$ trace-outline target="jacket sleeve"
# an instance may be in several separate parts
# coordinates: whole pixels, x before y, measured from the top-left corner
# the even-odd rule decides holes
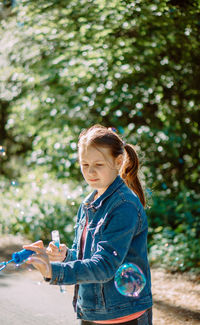
[[[129,249],[132,240],[137,231],[139,223],[139,217],[137,209],[134,203],[130,202],[123,202],[111,212],[109,216],[107,216],[107,220],[102,228],[101,239],[98,243],[96,252],[92,255],[91,259],[87,259],[72,261],[65,263],[51,263],[52,267],[52,275],[51,284],[64,284],[68,285],[82,283],[102,283],[112,279],[116,271],[123,261]]]
[[[73,261],[77,259],[77,243],[75,242],[73,242],[72,248],[68,249],[70,248],[68,248],[66,257],[64,261],[63,262],[65,263],[71,261]]]

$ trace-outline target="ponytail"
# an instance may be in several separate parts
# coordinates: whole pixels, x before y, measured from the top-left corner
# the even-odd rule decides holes
[[[124,158],[124,162],[121,169],[121,176],[124,180],[127,186],[137,194],[140,200],[144,207],[145,207],[146,202],[144,192],[138,175],[139,165],[139,161],[138,156],[134,148],[135,147],[130,144],[125,144],[124,146],[126,153],[126,157]]]

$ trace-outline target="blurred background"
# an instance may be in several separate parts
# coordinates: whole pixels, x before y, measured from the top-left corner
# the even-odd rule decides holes
[[[189,1],[171,0],[133,1],[121,0],[42,0],[38,1],[30,0],[0,1],[0,203],[0,236],[8,234],[24,235],[31,241],[42,239],[47,243],[50,239],[50,230],[59,229],[62,241],[70,245],[73,238],[73,229],[79,204],[89,191],[81,176],[77,160],[77,141],[80,131],[96,123],[115,127],[126,142],[136,145],[141,163],[141,177],[144,185],[147,201],[147,212],[149,224],[149,254],[151,265],[161,266],[170,271],[188,271],[197,273],[200,269],[200,249],[199,137],[200,77],[200,5],[198,0]]]

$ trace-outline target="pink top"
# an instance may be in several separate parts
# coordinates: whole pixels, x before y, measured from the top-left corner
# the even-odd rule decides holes
[[[82,257],[83,255],[84,250],[86,235],[88,222],[88,218],[86,218],[86,222],[82,233],[81,243],[81,247]]]
[[[114,319],[110,320],[102,321],[92,321],[95,323],[103,324],[107,324],[109,322],[111,324],[118,324],[123,322],[127,322],[138,318],[144,313],[145,313],[146,310],[142,310],[144,311],[137,312],[130,315]],[[82,257],[83,255],[85,242],[86,236],[87,227],[88,223],[88,218],[86,218],[86,222],[82,233],[81,243],[81,247]]]
[[[105,324],[107,324],[109,321],[109,324],[119,324],[121,323],[130,321],[136,319],[142,315],[146,310],[138,312],[137,312],[130,315],[114,319],[110,320],[102,321],[94,321],[94,323]]]

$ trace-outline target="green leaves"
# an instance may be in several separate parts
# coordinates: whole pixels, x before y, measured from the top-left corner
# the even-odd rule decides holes
[[[81,178],[78,164],[76,143],[81,130],[96,123],[117,127],[126,141],[137,145],[142,167],[143,177],[147,186],[154,193],[150,214],[150,226],[155,227],[176,227],[187,224],[191,217],[199,224],[199,218],[192,205],[183,199],[188,192],[190,197],[194,196],[194,207],[198,201],[199,169],[199,118],[198,114],[200,98],[199,89],[199,60],[200,42],[199,5],[197,1],[180,3],[176,1],[143,1],[137,0],[133,2],[114,0],[110,1],[62,0],[40,1],[22,0],[15,8],[11,8],[6,19],[1,16],[0,85],[1,143],[6,149],[7,154],[0,166],[1,172],[9,177],[20,177],[31,169],[37,171],[42,167],[48,173],[63,181],[69,178],[75,183],[79,183]],[[186,206],[188,211],[184,210],[181,200]]]
[[[30,172],[22,177],[20,185],[14,181],[10,183],[6,182],[0,196],[2,204],[0,211],[1,227],[0,231],[4,233],[25,234],[29,239],[33,241],[41,239],[48,243],[51,239],[51,231],[57,228],[60,232],[62,242],[67,242],[69,246],[72,243],[74,234],[73,229],[76,219],[76,215],[82,193],[82,189],[78,186],[75,188],[73,184],[68,181],[67,183],[60,182],[45,172],[44,173],[44,168],[39,167],[36,174],[36,172]]]

